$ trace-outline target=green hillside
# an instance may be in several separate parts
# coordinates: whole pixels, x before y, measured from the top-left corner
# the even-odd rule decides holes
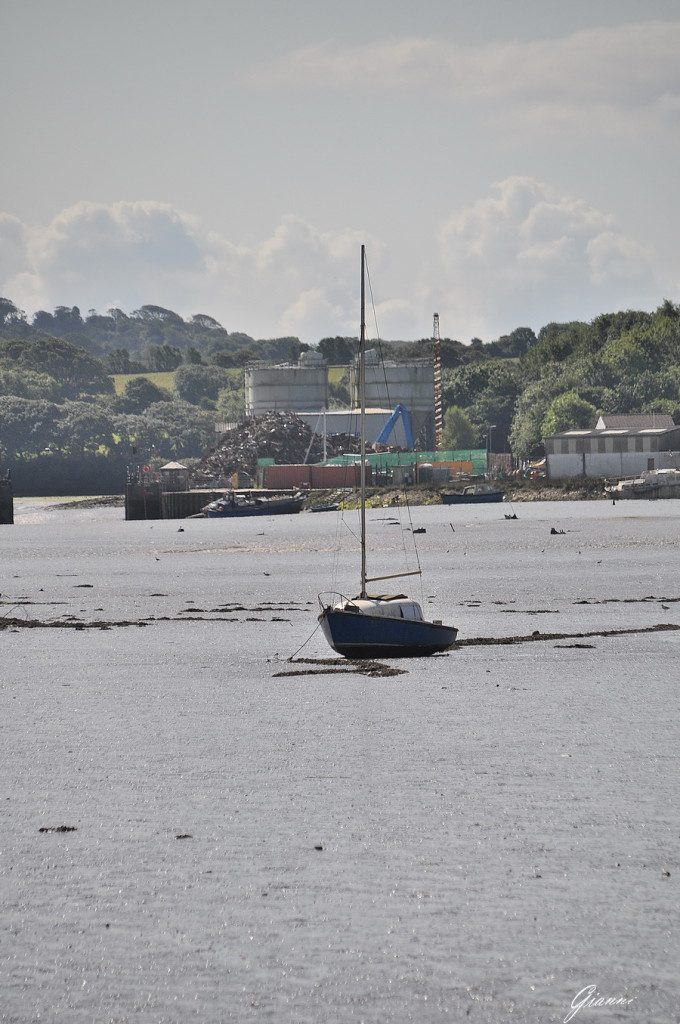
[[[163,388],[172,393],[175,386],[175,371],[169,372],[151,372],[128,374],[117,374],[111,375],[117,395],[122,395],[124,391],[125,386],[128,381],[137,378],[146,378],[157,386]]]

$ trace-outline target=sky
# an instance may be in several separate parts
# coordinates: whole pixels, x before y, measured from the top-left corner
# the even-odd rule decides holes
[[[0,292],[28,312],[78,304],[82,312],[158,304],[182,314],[209,313],[228,329],[263,338],[293,334],[306,341],[358,332],[359,243],[366,242],[375,312],[370,312],[371,333],[394,339],[426,338],[438,310],[444,337],[491,340],[520,327],[591,317],[620,308],[654,309],[665,298],[680,300],[680,59],[680,5],[674,0],[342,0],[26,0],[0,0],[0,132]]]

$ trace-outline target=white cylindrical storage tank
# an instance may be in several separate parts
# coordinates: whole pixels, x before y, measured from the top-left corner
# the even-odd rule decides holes
[[[434,409],[434,386],[433,365],[431,360],[416,360],[408,362],[381,361],[377,350],[369,350],[366,354],[366,405],[370,406],[394,408],[399,403],[407,408],[411,419],[414,436],[420,439],[421,445],[430,445],[433,441]],[[358,360],[350,366],[350,386],[353,403],[358,404]]]
[[[269,411],[317,411],[326,407],[328,403],[327,365],[319,353],[303,353],[297,365],[289,364],[276,365],[260,363],[247,366],[245,372],[245,397],[246,415],[257,416]]]
[[[366,355],[366,406],[394,408],[398,403],[404,404],[411,412],[431,412],[434,408],[434,390],[433,365],[430,360],[421,360],[401,363],[391,361],[381,362],[375,350],[370,350]],[[358,404],[358,366],[356,362],[350,367],[350,382],[354,404]]]

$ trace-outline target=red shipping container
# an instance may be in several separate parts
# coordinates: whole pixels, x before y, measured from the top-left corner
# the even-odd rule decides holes
[[[270,489],[292,489],[302,487],[311,487],[320,489],[339,488],[359,488],[361,476],[360,466],[356,464],[344,465],[273,465],[264,467],[264,487]],[[372,478],[371,466],[366,465],[366,483],[370,486]]]
[[[269,489],[291,489],[311,485],[311,467],[307,465],[273,465],[265,467],[264,480],[264,486]]]
[[[349,465],[329,465],[325,466],[317,465],[311,467],[312,471],[311,480],[312,487],[325,489],[337,487],[359,488],[361,478],[361,470],[359,465],[353,464]],[[366,465],[366,482],[368,486],[371,482],[371,467]]]

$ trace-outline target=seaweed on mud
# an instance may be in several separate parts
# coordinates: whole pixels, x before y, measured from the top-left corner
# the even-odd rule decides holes
[[[272,674],[274,678],[281,677],[338,674],[360,674],[375,678],[387,677],[402,674],[406,674],[407,670],[393,667],[377,661],[362,659],[330,658],[298,658],[289,660],[289,664],[298,665],[323,666],[325,667],[283,671]]]
[[[195,607],[179,610],[181,615],[191,612],[215,613],[252,612],[272,612],[276,611],[287,612],[302,611],[306,609],[295,607],[291,607],[289,603],[284,602],[275,604],[270,602],[264,602],[263,604],[251,606],[247,606],[240,604],[226,604],[208,609]]]
[[[149,620],[99,620],[83,621],[72,616],[51,620],[26,619],[16,617],[0,616],[0,630],[27,628],[52,628],[82,630],[89,629],[107,630],[113,627],[126,627],[130,626],[143,627],[149,624]]]
[[[238,618],[216,617],[209,617],[206,615],[182,615],[181,617],[169,616],[151,616],[145,621],[152,622],[179,622],[184,623],[189,622],[230,623],[242,621]],[[201,609],[196,609],[196,611],[201,611]]]
[[[560,610],[538,609],[527,609],[525,610],[513,608],[504,608],[500,611],[505,614],[511,613],[535,615],[533,614],[558,614]]]
[[[599,630],[575,633],[542,633],[536,629],[532,634],[507,637],[485,637],[469,638],[456,641],[452,649],[458,649],[474,646],[509,645],[540,641],[547,641],[577,639],[585,639],[595,637],[612,637],[674,631],[680,630],[680,625],[664,623],[651,626],[604,630]]]
[[[36,601],[26,598],[20,598],[15,600],[7,599],[8,600],[0,599],[0,605],[16,607],[21,606],[35,606],[40,605],[47,606],[66,605],[69,603],[65,601]]]
[[[639,598],[624,598],[612,597],[600,599],[583,599],[572,602],[576,605],[596,605],[614,603],[646,603],[661,602],[670,604],[680,602],[680,597],[656,597],[651,595]]]
[[[275,617],[269,619],[250,617],[243,620],[236,618],[194,616],[152,616],[136,620],[81,620],[72,615],[63,615],[56,619],[46,620],[0,615],[0,630],[12,630],[42,628],[84,630],[96,629],[103,630],[119,627],[145,627],[154,622],[264,622],[270,621],[291,623],[291,620]],[[531,634],[502,637],[475,637],[458,640],[449,650],[453,651],[476,646],[511,645],[538,641],[579,640],[597,637],[615,637],[662,632],[680,631],[680,623],[659,623],[651,626],[596,630],[572,633],[541,632],[535,629]],[[355,659],[331,658],[327,659],[291,659],[289,663],[325,666],[320,669],[293,670],[277,673],[276,676],[338,673],[359,673],[371,676],[388,676],[400,674],[405,671],[375,661]]]

